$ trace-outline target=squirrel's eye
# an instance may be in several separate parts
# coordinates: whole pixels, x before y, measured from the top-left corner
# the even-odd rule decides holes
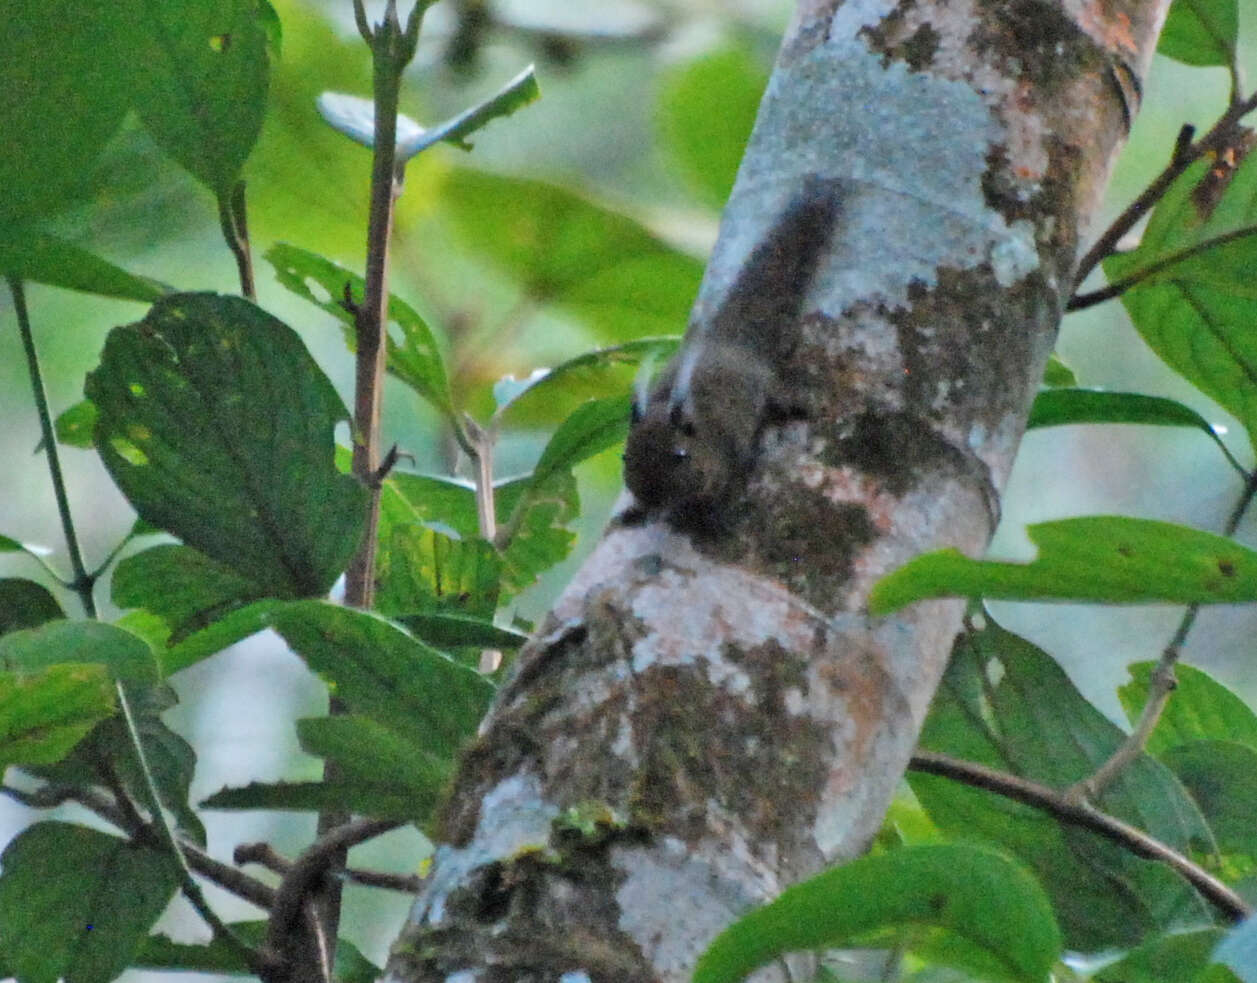
[[[681,423],[679,429],[682,434],[687,437],[693,437],[695,433],[695,427],[692,421],[687,419]]]

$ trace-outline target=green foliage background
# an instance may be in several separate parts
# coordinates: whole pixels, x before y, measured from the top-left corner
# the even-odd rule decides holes
[[[448,62],[438,7],[407,82],[402,111],[428,124],[457,114],[537,57],[544,99],[473,137],[471,158],[446,145],[421,154],[410,166],[400,200],[391,283],[398,332],[386,402],[385,436],[413,457],[384,500],[383,539],[392,587],[380,597],[418,638],[369,615],[346,617],[316,600],[350,548],[345,533],[307,524],[303,506],[355,494],[333,472],[330,435],[346,444],[352,368],[336,289],[362,266],[369,154],[329,128],[314,109],[322,90],[370,91],[368,55],[351,23],[348,3],[276,0],[283,39],[249,19],[249,3],[233,8],[230,58],[271,53],[266,112],[243,109],[259,78],[243,73],[239,89],[199,106],[201,125],[239,134],[222,144],[200,146],[173,94],[177,83],[147,51],[136,74],[102,27],[96,57],[57,47],[67,3],[31,4],[36,21],[7,40],[9,64],[30,64],[99,83],[88,87],[103,131],[122,126],[91,168],[66,167],[77,148],[21,134],[0,154],[0,181],[36,171],[47,177],[37,192],[6,204],[0,261],[58,269],[69,286],[87,270],[115,299],[32,284],[27,292],[55,413],[77,405],[87,377],[101,362],[146,373],[139,384],[157,390],[164,382],[155,336],[194,360],[163,311],[183,316],[188,299],[162,306],[144,322],[154,332],[113,335],[116,326],[139,321],[164,284],[230,294],[239,288],[208,189],[227,190],[243,162],[261,307],[293,327],[318,362],[291,380],[306,428],[298,455],[281,440],[260,461],[239,458],[229,439],[169,447],[182,475],[191,459],[202,469],[188,502],[132,482],[137,401],[102,369],[87,384],[100,418],[67,418],[61,437],[72,503],[88,557],[101,558],[133,533],[135,516],[89,443],[95,426],[114,476],[148,519],[180,533],[185,544],[136,539],[98,595],[127,629],[57,625],[0,647],[16,702],[55,728],[38,748],[13,752],[33,774],[72,781],[86,765],[66,750],[91,732],[91,741],[125,755],[125,735],[113,730],[112,677],[151,686],[140,709],[162,793],[226,809],[317,807],[354,795],[380,816],[429,806],[450,758],[489,698],[489,684],[440,651],[442,637],[511,648],[515,629],[538,617],[595,538],[618,485],[626,396],[636,366],[681,330],[790,4],[741,7],[735,14],[680,9],[667,44],[589,40],[559,54],[504,28],[488,38],[471,69]],[[887,942],[887,930],[923,921],[916,950],[994,977],[1029,978],[1060,951],[1049,915],[1021,948],[1005,946],[959,896],[956,909],[930,916],[928,890],[961,891],[948,879],[960,863],[1014,887],[1004,903],[1047,911],[1047,898],[1025,871],[1003,877],[1005,858],[932,852],[934,836],[973,830],[1020,856],[1051,899],[1067,947],[1131,945],[1163,926],[1166,910],[1200,921],[1196,899],[1178,881],[1105,853],[1098,861],[1107,878],[1136,886],[1113,903],[1078,867],[1079,846],[1046,822],[1033,851],[970,790],[923,775],[911,787],[937,828],[893,852],[899,875],[873,865],[790,893],[706,963],[744,969],[789,942]],[[1201,431],[1224,420],[1235,429],[1219,438],[1242,467],[1252,465],[1248,405],[1201,377],[1172,375],[1133,330],[1116,302],[1066,319],[1058,350],[1082,385],[1160,395],[1187,405],[1120,410],[1171,427],[1051,426],[1030,433],[1017,463],[992,556],[1028,559],[1027,523],[1112,512],[1217,530],[1239,482],[1227,460]],[[1029,727],[1033,706],[982,703],[979,664],[958,657],[924,739],[977,760],[1029,773],[1043,766],[1037,748],[1088,741],[1047,782],[1082,778],[1119,735],[1087,700],[1116,718],[1137,711],[1145,672],[1117,696],[1126,663],[1155,658],[1180,609],[992,604],[998,618],[971,640],[1027,691],[1054,690],[1070,714]],[[1209,677],[1186,676],[1181,705],[1198,715],[1167,718],[1152,747],[1167,764],[1146,762],[1104,803],[1186,851],[1199,850],[1210,832],[1232,859],[1255,856],[1240,800],[1209,794],[1216,767],[1251,779],[1252,713]],[[1158,60],[1106,206],[1110,214],[1160,169],[1183,122],[1209,125],[1227,91],[1208,34],[1180,24]],[[0,331],[0,535],[47,548],[65,570],[16,333]],[[455,406],[498,424],[502,522],[522,516],[515,540],[501,555],[473,545],[474,504],[452,474],[458,455],[441,414]],[[177,882],[163,857],[65,826],[38,825],[8,860],[37,872],[40,856],[59,854],[83,868],[111,864],[119,882],[167,888]],[[197,499],[240,484],[229,469],[292,469],[285,499],[244,503],[276,514],[281,537],[257,544],[246,530],[193,520]],[[1252,606],[1207,610],[1185,653],[1253,702]],[[312,818],[301,813],[183,810],[175,820],[198,843],[266,839],[291,854],[309,839]],[[408,904],[351,887],[347,937],[378,963]],[[844,896],[868,897],[859,878],[915,877],[923,893],[895,895],[863,924],[831,923],[820,913]],[[217,1],[155,5],[192,77],[203,59],[195,13]],[[75,896],[58,900],[64,919],[31,927],[14,916],[33,882],[0,878],[0,922],[56,937],[75,930]],[[361,864],[409,868],[430,846],[413,827],[362,849]],[[11,539],[0,542],[0,577],[27,577],[52,588],[37,603],[78,612]],[[241,364],[261,366],[296,340],[282,325],[255,324]],[[1127,955],[1127,970],[1210,950],[1219,931],[1160,941],[1174,952]],[[160,889],[100,934],[131,932],[161,906]],[[0,842],[32,814],[0,797]],[[361,713],[322,719],[330,681]],[[415,609],[433,564],[457,576]],[[428,692],[447,695],[446,732],[426,718]],[[106,978],[124,963],[58,967],[80,979]],[[343,786],[319,787],[317,756],[342,766]],[[22,225],[68,194],[78,197],[35,232]],[[276,631],[202,663],[219,646],[266,626]],[[1153,226],[1144,251],[1174,243],[1172,222]],[[49,669],[38,661],[46,650],[93,654]],[[117,264],[135,277],[90,267],[77,247]],[[762,943],[774,919],[810,927]],[[321,550],[306,569],[266,561]],[[353,750],[368,743],[380,754],[369,775]],[[52,134],[65,97],[38,108]],[[218,602],[236,607],[207,637]],[[449,620],[494,615],[497,629]],[[1119,277],[1140,255],[1118,259],[1106,273]],[[224,903],[227,918],[252,917],[252,908]],[[1147,812],[1147,802],[1174,801],[1172,815]],[[390,666],[404,667],[383,692],[377,682]],[[46,964],[7,966],[34,979]],[[381,662],[355,663],[351,653],[370,649]],[[145,430],[162,434],[162,417],[143,416]],[[1246,579],[1251,553],[1231,554]],[[566,366],[539,383],[537,366]]]

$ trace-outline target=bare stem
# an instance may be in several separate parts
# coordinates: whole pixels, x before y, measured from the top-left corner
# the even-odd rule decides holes
[[[23,282],[15,277],[8,277],[7,282],[12,296],[20,334],[26,358],[52,484],[63,531],[66,540],[73,576],[70,586],[77,594],[87,616],[93,618],[97,615],[93,594],[95,579],[86,571],[77,537],[67,496],[52,418],[49,407],[26,304]]]
[[[1117,244],[1162,197],[1173,183],[1185,170],[1202,157],[1223,147],[1234,138],[1239,121],[1257,106],[1257,93],[1245,100],[1233,102],[1206,135],[1194,143],[1182,140],[1177,143],[1170,161],[1163,170],[1128,206],[1097,240],[1079,262],[1075,276],[1074,285],[1076,289],[1099,263],[1116,249]]]
[[[376,479],[381,459],[379,427],[386,360],[389,250],[395,202],[401,188],[401,176],[395,160],[396,126],[402,70],[414,53],[398,20],[395,0],[389,0],[383,21],[370,32],[374,69],[374,150],[368,225],[364,299],[356,314],[357,337],[352,471],[371,493],[362,544],[351,562],[347,576],[346,599],[349,604],[366,609],[372,606],[374,595],[374,566],[377,547],[379,512],[379,483]]]
[[[1252,907],[1233,890],[1186,857],[1142,831],[1067,794],[1029,780],[976,763],[953,758],[943,754],[918,750],[911,760],[910,769],[949,778],[971,786],[987,790],[1046,812],[1062,821],[1097,833],[1139,857],[1163,862],[1195,887],[1202,896],[1234,923],[1252,914]]]
[[[1073,311],[1087,308],[1118,296],[1137,284],[1162,271],[1210,249],[1236,241],[1257,236],[1257,226],[1246,226],[1205,240],[1170,254],[1127,276],[1111,282],[1104,288],[1084,294],[1076,294],[1067,302],[1066,311]]]

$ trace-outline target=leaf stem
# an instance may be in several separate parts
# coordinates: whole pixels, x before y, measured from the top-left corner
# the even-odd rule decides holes
[[[228,196],[219,195],[217,199],[220,225],[224,240],[235,257],[242,294],[248,300],[256,300],[254,276],[247,224],[247,213],[244,181],[238,181]]]
[[[93,618],[97,616],[93,593],[95,579],[86,571],[77,537],[65,487],[56,438],[26,304],[23,282],[19,279],[11,276],[6,278],[12,296],[20,334],[26,358],[56,502],[69,554],[73,578],[69,586],[76,592],[87,616]]]

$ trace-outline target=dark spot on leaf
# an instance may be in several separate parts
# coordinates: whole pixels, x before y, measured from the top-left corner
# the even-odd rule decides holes
[[[1218,560],[1218,571],[1225,577],[1230,578],[1236,576],[1236,570],[1234,564],[1230,560],[1224,559]]]
[[[1133,557],[1135,552],[1133,548],[1128,545],[1119,545],[1117,548],[1117,553],[1124,558],[1129,558]]]

